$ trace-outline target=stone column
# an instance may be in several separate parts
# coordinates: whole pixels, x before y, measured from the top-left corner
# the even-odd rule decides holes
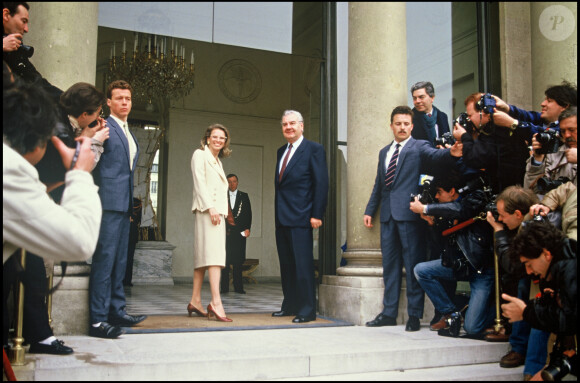
[[[406,7],[404,3],[364,3],[350,2],[349,6],[348,69],[348,152],[347,175],[347,250],[344,255],[348,263],[346,267],[337,268],[337,276],[324,276],[319,291],[319,310],[321,314],[342,319],[360,325],[371,319],[382,310],[383,288],[380,243],[380,224],[378,214],[374,217],[372,229],[367,229],[363,224],[364,211],[374,184],[379,150],[393,140],[390,124],[390,113],[396,105],[407,105]],[[399,322],[403,323],[401,317],[407,310],[400,310]],[[403,295],[402,303],[407,302]]]
[[[531,91],[533,82],[532,71],[532,60],[530,22],[530,2],[499,2],[500,31],[500,52],[499,50],[501,64],[502,94],[503,100],[526,110],[539,110],[532,102],[532,95]]]
[[[24,42],[36,49],[30,60],[39,72],[53,85],[64,91],[77,82],[95,83],[98,28],[98,2],[69,2],[30,2],[29,19],[29,32],[24,37]],[[63,335],[79,335],[88,333],[89,312],[88,305],[88,291],[90,266],[83,262],[78,263],[70,263],[62,284],[53,296],[51,314],[53,330],[56,336]],[[55,266],[54,284],[59,281],[62,274],[60,266]]]
[[[548,86],[560,84],[564,79],[573,83],[577,83],[577,2],[532,2],[530,12],[531,26],[533,97],[533,110],[539,110],[540,104],[544,98],[544,91]]]
[[[29,2],[29,32],[24,37],[24,42],[36,48],[34,54],[30,60],[41,74],[52,84],[63,90],[67,89],[76,82],[86,82],[94,84],[96,80],[96,73],[98,26],[98,2]]]

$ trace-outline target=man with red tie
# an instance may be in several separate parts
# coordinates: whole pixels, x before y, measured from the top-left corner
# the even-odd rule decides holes
[[[328,177],[325,152],[322,145],[303,138],[304,122],[302,115],[298,111],[286,110],[282,118],[282,133],[288,143],[278,149],[275,177],[275,207],[276,241],[280,265],[282,288],[284,297],[281,310],[273,313],[273,317],[294,316],[293,323],[309,322],[316,319],[316,304],[313,253],[313,229],[320,228],[327,203]]]

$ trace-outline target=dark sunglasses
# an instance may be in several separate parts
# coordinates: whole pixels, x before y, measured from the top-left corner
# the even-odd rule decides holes
[[[88,125],[89,128],[93,128],[97,126],[99,124],[99,120],[100,118],[104,118],[104,114],[102,110],[98,118],[92,122]]]

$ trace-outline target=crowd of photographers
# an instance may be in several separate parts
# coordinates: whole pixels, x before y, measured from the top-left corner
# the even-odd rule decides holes
[[[443,336],[479,338],[489,341],[509,341],[512,349],[499,361],[502,367],[524,366],[524,380],[534,379],[557,380],[569,373],[576,375],[576,251],[577,87],[567,81],[546,89],[540,112],[526,111],[508,104],[493,94],[475,93],[465,99],[465,111],[456,118],[450,131],[435,130],[434,146],[440,148],[449,147],[457,141],[462,144],[463,152],[454,169],[439,169],[431,163],[422,168],[432,174],[421,176],[419,195],[411,195],[410,209],[426,221],[430,231],[430,260],[416,265],[413,271],[417,280],[436,308],[429,328]],[[469,281],[470,295],[468,303],[455,293],[457,281]],[[548,356],[551,332],[555,337],[552,354]],[[434,96],[432,85],[423,81],[420,85],[428,84],[432,103]],[[494,283],[496,272],[499,283]]]

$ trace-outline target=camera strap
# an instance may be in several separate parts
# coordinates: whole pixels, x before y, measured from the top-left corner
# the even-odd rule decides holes
[[[481,213],[481,214],[473,218],[471,218],[452,227],[443,231],[442,234],[443,237],[447,236],[470,225],[474,223],[475,223],[476,220],[481,220],[485,219],[485,213]]]

